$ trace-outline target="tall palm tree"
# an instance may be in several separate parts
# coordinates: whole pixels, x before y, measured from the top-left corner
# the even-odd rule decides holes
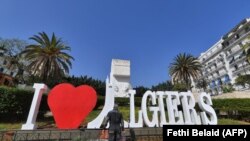
[[[174,59],[173,63],[171,63],[169,70],[169,72],[172,77],[174,83],[185,83],[188,89],[191,87],[189,85],[191,81],[191,78],[195,79],[199,78],[198,77],[201,73],[201,65],[198,60],[198,59],[193,56],[189,54],[183,53],[179,53]]]
[[[32,75],[40,77],[45,82],[49,80],[54,78],[59,79],[63,77],[67,73],[69,73],[69,68],[73,67],[72,66],[70,61],[75,59],[64,51],[70,51],[71,49],[69,46],[65,45],[61,38],[57,38],[53,32],[51,39],[50,39],[45,32],[41,32],[43,33],[38,33],[38,35],[34,35],[33,37],[29,38],[37,43],[35,44],[28,45],[22,53],[27,61],[30,63],[28,66]]]

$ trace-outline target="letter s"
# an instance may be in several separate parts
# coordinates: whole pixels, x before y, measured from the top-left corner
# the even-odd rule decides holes
[[[212,125],[216,125],[217,123],[217,117],[215,111],[211,106],[212,105],[212,101],[210,95],[205,93],[206,92],[202,92],[199,97],[199,99],[198,103],[200,108],[203,112],[200,113],[201,117],[202,123],[208,125],[206,124]]]

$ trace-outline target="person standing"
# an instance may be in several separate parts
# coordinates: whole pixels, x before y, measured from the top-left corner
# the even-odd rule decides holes
[[[119,105],[115,104],[113,110],[109,111],[107,115],[104,119],[103,125],[102,125],[104,129],[106,127],[109,122],[109,141],[118,141],[122,139],[121,134],[123,130],[124,132],[124,123],[122,114],[118,111],[118,106]]]

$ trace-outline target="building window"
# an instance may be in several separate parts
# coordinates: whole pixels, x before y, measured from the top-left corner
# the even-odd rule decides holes
[[[11,72],[10,75],[13,76],[14,74],[14,72]]]
[[[235,71],[238,70],[238,66],[236,65],[234,65]]]
[[[235,37],[235,39],[239,39],[240,35],[239,37],[239,34],[236,34]]]
[[[232,64],[234,61],[234,57],[232,57],[232,58],[229,62],[229,64]]]
[[[242,45],[243,47],[243,43],[241,41],[238,45],[241,47]]]
[[[0,72],[3,72],[4,70],[4,68],[0,68]]]
[[[216,62],[215,64],[214,62],[214,67],[217,68]]]
[[[216,73],[219,77],[219,72],[217,71],[216,72]]]
[[[222,43],[223,48],[227,47],[229,44],[228,40],[227,42]]]
[[[217,80],[217,82],[219,86],[222,85],[222,82],[220,78]]]
[[[5,61],[4,59],[3,65],[6,65],[7,63],[6,59]]]

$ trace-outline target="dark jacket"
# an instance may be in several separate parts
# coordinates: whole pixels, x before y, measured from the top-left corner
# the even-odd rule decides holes
[[[122,114],[117,110],[115,109],[111,111],[110,111],[105,119],[104,124],[106,127],[107,123],[111,124],[109,126],[109,130],[113,131],[122,132],[120,131],[124,130],[124,123]]]

